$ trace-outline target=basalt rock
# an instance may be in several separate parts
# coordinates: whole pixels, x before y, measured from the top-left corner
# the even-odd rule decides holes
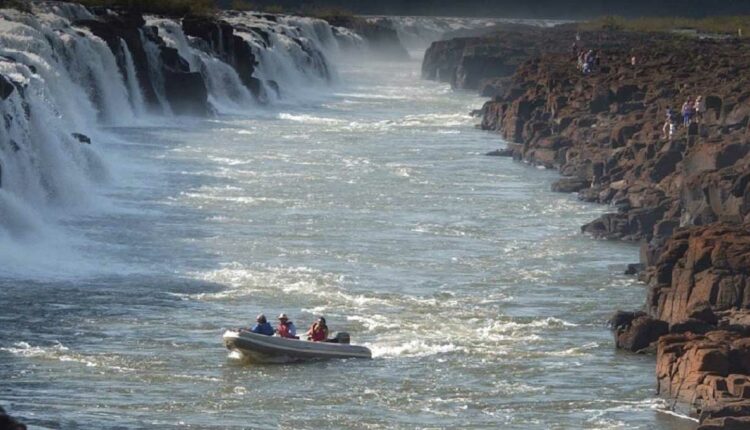
[[[590,186],[590,181],[584,178],[571,177],[573,178],[563,178],[556,181],[552,184],[551,189],[553,192],[570,193],[576,193]]]
[[[14,85],[9,79],[2,75],[0,75],[0,100],[5,100],[12,94],[15,89]]]
[[[489,152],[484,155],[488,156],[509,157],[513,157],[514,150],[511,148],[507,148],[503,149],[500,149],[492,151]]]
[[[690,317],[696,317],[712,322],[711,312],[750,308],[750,225],[715,224],[715,225],[680,229],[664,246],[664,250],[655,265],[650,268],[649,289],[649,313],[666,321],[677,322]]]
[[[0,429],[7,430],[25,430],[28,428],[23,424],[7,414],[4,409],[0,406]]]
[[[671,334],[663,337],[658,341],[657,356],[657,379],[660,393],[680,400],[693,406],[700,414],[701,429],[749,428],[743,426],[750,422],[750,378],[748,372],[750,365],[750,339],[729,331],[712,331],[704,334]]]
[[[563,190],[571,178],[581,179],[568,190],[578,189],[581,200],[612,205],[616,210],[584,226],[583,231],[597,237],[641,242],[641,279],[650,285],[645,314],[619,312],[613,320],[617,347],[640,351],[659,339],[658,372],[662,393],[690,403],[700,410],[715,412],[701,416],[702,428],[750,428],[745,408],[730,406],[749,401],[745,381],[750,373],[750,172],[750,75],[740,72],[750,61],[750,41],[701,40],[664,33],[653,34],[615,31],[587,32],[568,25],[534,31],[500,31],[488,36],[447,40],[434,43],[425,55],[423,77],[452,83],[455,88],[476,86],[491,99],[483,105],[481,129],[496,132],[519,147],[513,158],[558,169],[566,177],[554,186]],[[686,98],[704,95],[706,110],[687,126],[678,125],[671,136],[663,135],[667,106],[679,110]],[[575,49],[595,49],[600,60],[591,73],[583,74],[576,66]],[[507,64],[493,59],[516,52],[522,59],[510,76]]]
[[[177,114],[184,115],[204,116],[209,113],[207,101],[208,97],[208,92],[202,75],[197,72],[173,72],[167,71],[165,74],[165,94],[171,105],[173,112]]]
[[[244,85],[249,89],[256,98],[263,98],[262,87],[259,80],[253,76],[258,63],[251,46],[241,37],[235,33],[234,27],[225,21],[207,17],[185,17],[182,22],[183,31],[187,35],[201,39],[209,45],[210,49],[226,62],[234,67]],[[245,29],[249,31],[259,31],[261,36],[269,45],[268,36],[263,30]]]
[[[645,315],[634,318],[630,323],[619,321],[620,325],[615,328],[615,339],[617,348],[623,349],[634,352],[645,350],[662,336],[669,332],[669,326],[666,322],[654,319]]]
[[[79,142],[83,144],[91,144],[91,140],[90,137],[80,133],[72,133],[72,137],[76,139]]]

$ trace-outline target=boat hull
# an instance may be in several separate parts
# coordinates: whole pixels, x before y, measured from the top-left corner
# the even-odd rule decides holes
[[[245,331],[226,331],[223,336],[225,346],[230,350],[239,352],[250,361],[270,363],[351,358],[372,358],[372,353],[368,348],[361,346],[323,342],[312,342],[257,334]]]

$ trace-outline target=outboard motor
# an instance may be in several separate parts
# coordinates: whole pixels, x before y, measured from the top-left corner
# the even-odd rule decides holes
[[[349,344],[350,342],[350,335],[346,332],[337,332],[335,336],[331,339],[330,338],[330,342],[334,343],[345,344]]]

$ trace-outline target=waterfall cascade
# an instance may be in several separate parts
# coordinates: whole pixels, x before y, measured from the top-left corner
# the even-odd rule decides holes
[[[0,201],[0,241],[23,237],[34,230],[37,220],[42,224],[46,213],[80,206],[108,176],[104,155],[95,137],[103,135],[102,127],[130,126],[152,115],[195,114],[202,115],[248,109],[283,98],[304,96],[305,90],[335,81],[336,73],[330,60],[344,49],[361,46],[363,40],[352,32],[317,19],[233,12],[214,18],[195,18],[179,20],[100,10],[94,11],[73,3],[35,3],[33,14],[0,8]]]

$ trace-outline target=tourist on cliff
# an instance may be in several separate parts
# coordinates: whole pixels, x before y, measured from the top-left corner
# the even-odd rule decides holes
[[[273,336],[274,330],[270,323],[269,324],[264,314],[259,314],[256,318],[256,323],[250,330],[252,333],[261,334],[269,336]]]
[[[289,320],[287,314],[283,313],[278,316],[279,324],[276,329],[276,333],[281,337],[293,339],[298,339],[296,332],[296,328],[293,322]]]
[[[687,101],[682,105],[683,125],[688,127],[691,123],[694,115],[694,103],[692,97],[688,97]]]
[[[662,129],[664,139],[671,140],[673,136],[676,123],[676,116],[674,111],[671,106],[667,106],[666,115],[666,120]]]
[[[703,122],[703,117],[706,109],[706,105],[703,96],[699,95],[696,99],[694,106],[694,112],[696,121],[700,124]]]

